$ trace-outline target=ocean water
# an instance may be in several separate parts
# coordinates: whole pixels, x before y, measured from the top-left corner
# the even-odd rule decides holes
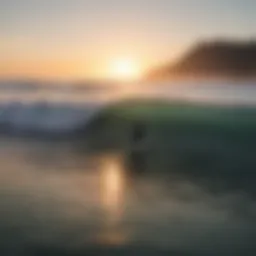
[[[43,84],[12,82],[5,82],[0,84],[0,129],[1,133],[0,144],[0,255],[181,255],[255,255],[256,219],[256,195],[255,184],[256,178],[255,141],[256,86],[252,83],[203,83],[177,84],[173,83],[120,86],[114,85],[96,88],[88,85],[70,87],[68,84]],[[132,150],[130,128],[130,120],[137,119],[138,111],[140,124],[146,115],[148,120],[143,123],[149,138],[139,156],[139,162],[130,155]],[[124,112],[116,112],[106,117],[104,111],[108,106],[131,98],[136,100],[130,117],[131,105]],[[157,99],[157,104],[141,110],[140,102],[152,100]],[[169,103],[168,108],[158,108],[159,100]],[[96,141],[97,147],[91,149]]]

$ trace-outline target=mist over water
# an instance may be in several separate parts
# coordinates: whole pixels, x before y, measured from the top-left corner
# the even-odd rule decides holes
[[[159,134],[155,132],[156,150],[146,154],[147,169],[142,175],[127,169],[125,156],[121,150],[90,152],[75,141],[56,141],[26,138],[22,135],[27,131],[35,130],[48,133],[74,130],[93,120],[93,116],[109,103],[122,97],[155,97],[173,100],[180,99],[199,102],[203,108],[207,101],[216,105],[227,103],[240,110],[255,109],[256,90],[249,85],[229,85],[222,87],[215,85],[209,87],[188,85],[179,88],[165,87],[156,93],[157,86],[136,92],[127,88],[122,88],[120,92],[105,94],[104,99],[100,92],[73,93],[78,97],[58,92],[44,92],[45,97],[34,95],[31,90],[21,95],[14,91],[1,93],[2,103],[0,121],[15,131],[20,130],[17,137],[2,135],[0,146],[0,245],[1,255],[105,255],[132,255],[139,250],[139,255],[219,255],[254,255],[256,248],[254,243],[256,234],[256,193],[254,187],[256,166],[253,155],[253,138],[250,146],[242,140],[247,131],[241,130],[241,141],[232,135],[223,141],[223,134],[216,133],[221,137],[215,138],[215,131],[208,132],[209,138],[203,132],[199,143],[193,133],[186,134],[181,138],[174,135],[170,139],[173,144],[168,148],[167,128],[161,127]],[[189,160],[190,154],[203,151],[208,158],[203,164]],[[192,132],[195,126],[186,128]],[[236,126],[231,124],[228,131]]]

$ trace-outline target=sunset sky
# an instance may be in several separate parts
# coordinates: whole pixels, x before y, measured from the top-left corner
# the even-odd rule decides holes
[[[138,69],[142,73],[154,66],[174,60],[184,52],[188,46],[201,39],[216,38],[224,38],[228,37],[242,39],[256,38],[256,0],[251,0],[0,0],[0,78],[66,78],[70,79],[83,78],[106,78],[111,77],[111,67],[120,60],[130,60],[134,63],[134,67],[125,67],[125,62],[120,64],[127,69],[122,71],[122,66],[116,68],[117,72],[137,73],[131,68]]]

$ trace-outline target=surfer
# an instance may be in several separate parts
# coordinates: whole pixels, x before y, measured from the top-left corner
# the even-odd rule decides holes
[[[135,124],[132,130],[131,143],[127,158],[128,158],[128,166],[129,172],[135,174],[139,174],[139,175],[144,173],[146,168],[146,163],[145,148],[146,130],[144,125],[140,123],[136,123],[138,124]]]

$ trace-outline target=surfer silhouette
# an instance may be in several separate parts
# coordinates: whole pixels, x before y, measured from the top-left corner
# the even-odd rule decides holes
[[[138,174],[139,175],[144,173],[146,168],[145,153],[145,148],[146,131],[145,126],[141,123],[136,123],[133,128],[132,130],[131,141],[130,149],[128,153],[128,167],[130,172],[134,174]]]

